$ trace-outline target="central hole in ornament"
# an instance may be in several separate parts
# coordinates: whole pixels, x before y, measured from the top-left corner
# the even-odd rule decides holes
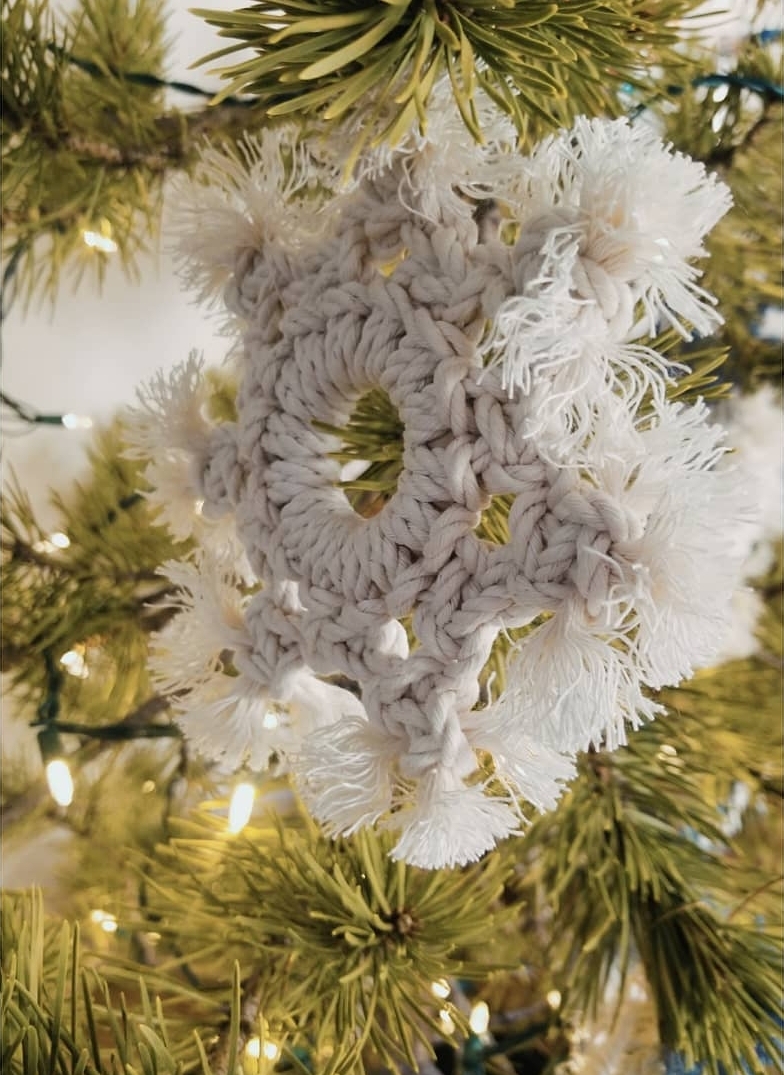
[[[512,495],[499,495],[492,497],[490,504],[481,514],[481,519],[475,530],[476,536],[495,545],[506,545],[509,541],[509,527],[508,522],[510,509],[514,499]]]
[[[398,480],[403,468],[403,423],[396,408],[387,393],[382,388],[374,388],[359,398],[345,426],[337,427],[314,421],[315,428],[340,439],[340,449],[329,454],[341,464],[342,476],[339,486],[345,493],[354,511],[365,519],[377,514],[396,492]]]

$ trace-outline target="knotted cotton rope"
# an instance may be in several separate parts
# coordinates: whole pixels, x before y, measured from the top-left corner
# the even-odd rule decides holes
[[[377,822],[402,832],[394,855],[421,866],[455,865],[474,859],[521,824],[520,798],[549,809],[572,773],[572,754],[595,743],[612,748],[657,707],[642,689],[676,682],[714,652],[736,570],[725,555],[718,521],[736,512],[730,481],[712,469],[721,452],[721,431],[709,424],[704,406],[667,405],[665,360],[639,343],[640,321],[661,313],[708,327],[717,320],[686,259],[701,253],[701,236],[726,207],[726,193],[694,165],[624,123],[581,122],[511,170],[507,155],[477,147],[475,179],[518,221],[515,243],[506,243],[433,163],[415,180],[417,154],[401,150],[324,206],[310,183],[314,159],[280,133],[263,135],[243,177],[211,160],[209,197],[222,182],[225,205],[205,227],[222,237],[211,260],[201,233],[182,243],[209,276],[224,271],[226,304],[244,326],[236,421],[214,426],[203,417],[204,388],[195,359],[142,395],[134,425],[141,454],[165,445],[183,460],[183,480],[201,507],[197,537],[210,545],[209,519],[232,515],[236,525],[236,551],[196,558],[197,582],[182,585],[178,616],[159,638],[152,669],[169,689],[194,687],[170,669],[183,655],[173,636],[210,609],[212,633],[200,637],[206,673],[180,705],[183,730],[207,753],[235,764],[285,752],[313,811],[336,834]],[[354,511],[340,485],[339,439],[321,429],[346,427],[359,400],[373,389],[386,392],[403,425],[402,469],[393,496],[369,519]],[[528,627],[508,665],[506,689],[494,700],[480,699],[480,679],[499,633]],[[645,204],[652,173],[668,175],[692,219],[687,230]],[[476,532],[495,497],[507,498],[509,541],[495,546]],[[241,559],[261,586],[249,595]],[[231,676],[217,656],[228,646],[233,654]],[[280,173],[281,152],[302,174]],[[504,172],[482,171],[492,155]]]

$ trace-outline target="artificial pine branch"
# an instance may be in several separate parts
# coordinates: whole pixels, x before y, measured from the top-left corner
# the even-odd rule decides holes
[[[167,106],[162,92],[169,85],[161,76],[165,55],[164,22],[160,6],[147,0],[136,4],[87,0],[66,19],[55,20],[47,0],[4,0],[4,31],[2,45],[2,201],[4,284],[28,302],[34,294],[55,295],[65,266],[70,266],[78,279],[87,268],[102,279],[109,254],[86,244],[85,233],[99,233],[131,273],[149,235],[158,231],[163,177],[194,164],[204,137],[238,140],[248,121],[248,109],[237,101],[184,114]],[[46,257],[42,259],[40,239],[46,239]]]
[[[374,137],[395,143],[412,123],[427,124],[428,93],[437,75],[448,75],[457,105],[471,135],[481,141],[483,118],[475,96],[480,85],[499,107],[510,114],[529,143],[545,127],[566,123],[577,114],[618,114],[617,86],[621,82],[641,83],[640,69],[659,63],[671,68],[679,62],[672,46],[677,38],[676,20],[689,13],[692,4],[672,2],[652,10],[644,4],[584,3],[578,9],[537,0],[522,7],[514,2],[409,0],[360,6],[325,0],[320,4],[257,3],[251,8],[232,12],[203,10],[197,11],[223,36],[235,42],[205,58],[205,64],[251,47],[257,55],[219,69],[228,84],[223,94],[252,93],[269,116],[316,116],[328,122],[359,120],[355,134],[362,141]]]

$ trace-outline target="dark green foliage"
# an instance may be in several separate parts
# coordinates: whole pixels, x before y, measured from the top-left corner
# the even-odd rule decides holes
[[[6,493],[0,516],[2,524],[2,553],[0,577],[4,594],[2,613],[2,666],[16,688],[37,707],[44,706],[40,714],[45,720],[75,705],[82,719],[91,712],[121,717],[148,695],[145,664],[149,632],[163,626],[171,612],[161,605],[169,586],[155,571],[164,560],[187,551],[174,543],[163,528],[155,525],[145,500],[139,491],[140,468],[122,457],[120,436],[116,430],[102,433],[90,455],[91,473],[86,484],[76,485],[69,497],[54,496],[61,520],[60,528],[71,542],[65,550],[53,546],[36,521],[23,490],[12,486]],[[88,679],[66,674],[59,661],[67,651],[77,651],[92,670]]]
[[[434,998],[430,986],[435,979],[483,977],[508,958],[516,909],[501,906],[504,873],[497,855],[463,871],[426,872],[389,859],[392,839],[368,833],[336,842],[325,838],[305,816],[294,812],[285,817],[285,828],[267,823],[227,839],[223,822],[205,818],[181,825],[181,835],[159,853],[150,882],[150,906],[154,909],[156,928],[175,940],[192,970],[204,981],[227,980],[232,958],[239,959],[245,981],[253,981],[260,1008],[275,1040],[306,1048],[317,1073],[362,1073],[367,1050],[386,1064],[405,1061],[415,1067],[414,1043],[428,1044],[428,1029],[439,1031],[437,1012],[445,1003]],[[460,1013],[450,1009],[456,1025],[464,1025]]]
[[[693,6],[684,0],[672,0],[653,9],[644,3],[591,0],[562,4],[532,0],[523,5],[512,0],[381,0],[372,4],[338,0],[262,1],[235,12],[202,10],[196,11],[234,43],[205,58],[205,63],[250,47],[257,54],[220,70],[227,82],[226,95],[242,91],[254,94],[269,116],[316,116],[331,121],[358,115],[366,134],[395,143],[416,121],[426,127],[428,96],[437,77],[448,75],[461,116],[474,137],[481,139],[481,120],[474,93],[481,86],[498,106],[511,115],[526,143],[544,128],[558,126],[579,113],[618,113],[617,88],[621,82],[639,83],[641,71],[656,64],[674,65],[675,21]]]

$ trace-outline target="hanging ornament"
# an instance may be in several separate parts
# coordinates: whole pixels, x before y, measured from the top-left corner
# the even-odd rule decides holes
[[[463,132],[454,182],[449,142],[429,145],[423,136],[357,164],[357,181],[341,185],[342,166],[324,142],[310,146],[285,126],[246,142],[243,160],[208,155],[185,195],[180,244],[190,280],[206,293],[220,286],[242,339],[235,421],[215,424],[205,416],[206,384],[196,357],[143,392],[129,426],[139,454],[153,454],[150,497],[181,536],[190,531],[202,546],[189,564],[164,568],[180,591],[178,612],[156,641],[152,671],[179,709],[182,729],[198,748],[234,767],[286,758],[312,811],[336,835],[374,824],[400,833],[393,855],[423,868],[471,862],[526,823],[520,800],[550,810],[574,771],[574,754],[593,745],[611,749],[658,709],[645,690],[678,683],[719,647],[738,570],[730,533],[742,509],[732,472],[715,468],[726,448],[704,405],[668,403],[666,385],[677,372],[642,337],[662,325],[707,332],[720,321],[691,261],[703,253],[702,237],[728,207],[728,192],[694,163],[627,121],[582,120],[523,159],[503,140],[467,149]],[[360,400],[373,390],[385,393],[402,425],[401,467],[393,493],[371,518],[356,513],[341,486],[340,437]],[[479,686],[496,639],[519,629],[499,697],[484,697]],[[496,545],[481,535],[485,513],[502,499],[508,510],[508,541]],[[488,202],[501,209],[505,225],[488,228],[482,216]],[[226,553],[227,519],[237,530]]]

